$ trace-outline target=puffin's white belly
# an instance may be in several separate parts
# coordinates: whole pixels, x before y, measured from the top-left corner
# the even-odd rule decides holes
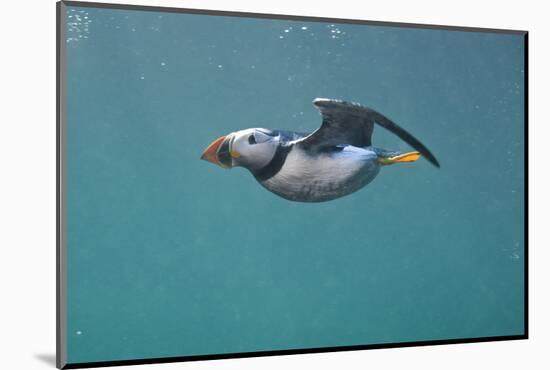
[[[319,202],[334,199],[351,193],[361,188],[371,181],[379,173],[379,165],[376,153],[368,149],[350,146],[346,146],[341,150],[312,156],[295,147],[288,155],[280,171],[276,175],[261,183],[264,187],[287,199],[308,202]]]

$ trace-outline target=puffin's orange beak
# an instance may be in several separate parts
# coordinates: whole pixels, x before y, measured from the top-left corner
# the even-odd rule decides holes
[[[206,160],[212,163],[223,167],[223,166],[219,160],[217,154],[220,147],[226,138],[226,136],[222,136],[212,142],[205,150],[202,154],[202,155],[200,159],[205,160]]]

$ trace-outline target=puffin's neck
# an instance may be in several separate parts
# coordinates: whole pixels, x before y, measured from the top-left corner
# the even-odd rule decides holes
[[[250,170],[257,180],[262,182],[267,180],[273,177],[280,171],[284,164],[288,155],[295,145],[289,144],[281,143],[277,148],[275,153],[273,157],[269,163],[265,166],[259,169]]]

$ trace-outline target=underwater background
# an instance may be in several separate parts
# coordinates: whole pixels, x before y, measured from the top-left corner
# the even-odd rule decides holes
[[[66,7],[67,86],[67,173],[68,359],[69,363],[101,361],[515,335],[524,334],[524,39],[521,35],[266,19],[78,7]],[[263,189],[245,169],[224,170],[198,159],[207,145],[217,137],[252,126],[309,132],[318,128],[322,119],[311,102],[317,96],[358,102],[384,113],[423,142],[442,164],[439,170],[425,160],[383,168],[377,178],[362,190],[341,199],[315,204],[289,202]],[[397,137],[375,126],[374,146],[405,151],[412,149]]]

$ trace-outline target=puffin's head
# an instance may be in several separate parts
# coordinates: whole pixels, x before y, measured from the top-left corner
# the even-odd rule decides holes
[[[224,168],[230,168],[240,166],[253,170],[262,168],[268,164],[273,158],[280,142],[280,135],[272,130],[261,128],[252,128],[231,133],[225,136],[220,137],[211,143],[202,154],[201,158]]]

